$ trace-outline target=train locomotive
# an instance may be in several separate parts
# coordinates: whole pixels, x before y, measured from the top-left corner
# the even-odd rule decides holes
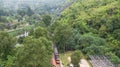
[[[56,63],[56,64],[60,64],[60,59],[58,51],[56,46],[54,46],[54,55]]]

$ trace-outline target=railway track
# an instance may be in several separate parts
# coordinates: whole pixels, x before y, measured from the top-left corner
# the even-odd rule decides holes
[[[53,67],[63,67],[61,66],[62,62],[61,64],[59,53],[57,48],[56,45],[53,45],[53,49],[54,51],[53,55],[52,62]]]

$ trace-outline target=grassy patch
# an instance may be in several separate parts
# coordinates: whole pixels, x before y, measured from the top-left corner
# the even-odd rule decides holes
[[[62,61],[62,62],[64,65],[64,67],[67,67],[68,62],[69,64],[68,57],[72,55],[73,52],[71,51],[67,51],[69,52],[62,53],[61,52],[60,57]]]

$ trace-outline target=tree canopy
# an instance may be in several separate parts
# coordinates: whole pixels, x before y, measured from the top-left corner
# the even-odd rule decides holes
[[[15,57],[17,57],[16,62],[16,66],[18,67],[22,67],[20,66],[25,67],[49,67],[47,66],[51,67],[50,62],[50,60],[52,56],[51,57],[52,53],[52,45],[51,47],[52,43],[53,42],[51,42],[44,37],[39,37],[41,38],[36,39],[32,37],[29,37],[25,38],[25,39],[22,47],[18,48],[17,56]]]
[[[8,34],[7,32],[0,32],[0,59],[3,60],[7,60],[7,56],[10,55],[12,55],[13,54],[16,42],[16,39]]]

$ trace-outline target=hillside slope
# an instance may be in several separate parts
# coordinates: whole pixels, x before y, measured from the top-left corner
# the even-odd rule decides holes
[[[78,49],[82,50],[83,53],[87,56],[96,54],[97,55],[107,55],[114,64],[119,64],[120,62],[120,4],[119,6],[120,1],[118,0],[77,0],[76,2],[64,11],[61,13],[61,17],[52,25],[52,30],[54,30],[55,38],[56,38],[55,41],[57,44],[60,51],[65,51]],[[63,46],[65,47],[60,47]],[[63,33],[65,34],[62,34]],[[60,38],[61,37],[63,38]]]

